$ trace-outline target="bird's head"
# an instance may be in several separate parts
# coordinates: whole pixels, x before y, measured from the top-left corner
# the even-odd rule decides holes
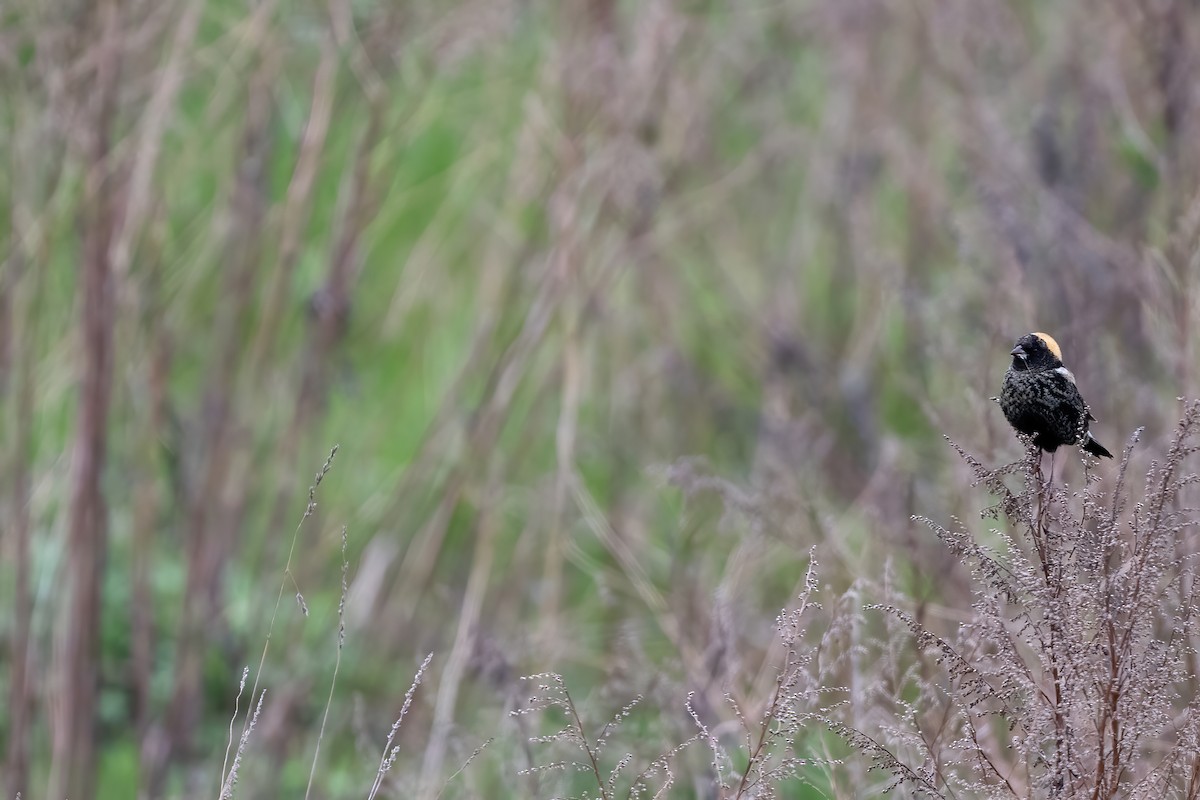
[[[1034,332],[1020,338],[1009,354],[1013,356],[1012,368],[1017,371],[1030,370],[1037,371],[1061,367],[1063,363],[1059,346],[1053,338],[1046,333]]]

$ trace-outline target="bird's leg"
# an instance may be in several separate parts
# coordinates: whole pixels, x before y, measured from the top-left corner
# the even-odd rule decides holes
[[[1032,487],[1037,508],[1036,519],[1040,519],[1046,493],[1043,479],[1042,462],[1044,454],[1040,448],[1033,448],[1029,455],[1031,467],[1032,481]]]
[[[1055,462],[1056,452],[1051,452],[1050,457],[1050,467],[1049,476],[1046,482],[1046,488],[1048,489],[1052,483],[1054,476]]]

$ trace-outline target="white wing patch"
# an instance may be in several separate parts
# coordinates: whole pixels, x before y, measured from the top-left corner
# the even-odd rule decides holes
[[[1053,371],[1064,377],[1074,385],[1076,382],[1074,377],[1072,373],[1064,366],[1060,366]]]

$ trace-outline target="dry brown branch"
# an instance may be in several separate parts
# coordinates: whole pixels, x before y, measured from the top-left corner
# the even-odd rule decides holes
[[[109,407],[113,376],[114,292],[110,245],[117,221],[115,203],[115,167],[110,158],[110,137],[116,111],[122,17],[118,1],[108,0],[94,8],[91,21],[98,43],[98,59],[90,94],[84,192],[88,217],[84,237],[79,300],[82,361],[73,453],[66,583],[68,588],[61,615],[55,649],[56,698],[52,705],[53,763],[49,795],[87,800],[94,796],[95,747],[94,734],[102,586],[107,554],[107,506],[101,483],[107,459]]]
[[[36,693],[34,651],[31,645],[31,622],[33,606],[30,578],[31,570],[31,477],[34,388],[34,345],[24,337],[14,352],[13,374],[6,387],[12,389],[16,398],[11,451],[3,454],[6,460],[5,473],[11,490],[7,499],[7,518],[0,541],[10,540],[15,574],[12,607],[14,622],[11,644],[11,676],[8,691],[9,737],[5,769],[6,777],[5,792],[12,796],[29,791],[30,761],[33,732],[32,723]],[[7,311],[14,312],[15,330],[25,330],[36,313],[41,285],[40,272],[21,270],[22,256],[15,245],[5,266],[6,291],[10,291]]]
[[[261,249],[260,231],[265,213],[263,190],[265,163],[272,145],[269,129],[271,106],[269,100],[271,85],[279,66],[268,54],[256,69],[245,97],[246,111],[236,175],[229,200],[229,234],[224,242],[223,295],[229,300],[221,305],[214,329],[216,338],[207,372],[200,429],[194,446],[201,455],[199,475],[187,488],[187,581],[178,629],[175,680],[170,707],[168,752],[173,758],[188,751],[200,712],[201,665],[204,651],[218,619],[220,580],[234,546],[235,520],[243,498],[238,484],[237,457],[246,445],[234,436],[240,424],[240,409],[236,403],[239,371],[245,355],[242,339],[252,305]],[[160,785],[161,769],[152,785]]]

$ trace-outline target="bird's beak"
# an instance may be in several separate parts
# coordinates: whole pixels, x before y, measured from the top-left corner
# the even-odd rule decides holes
[[[1010,355],[1020,358],[1023,363],[1027,360],[1027,355],[1026,351],[1022,347],[1018,345],[1010,351]]]

